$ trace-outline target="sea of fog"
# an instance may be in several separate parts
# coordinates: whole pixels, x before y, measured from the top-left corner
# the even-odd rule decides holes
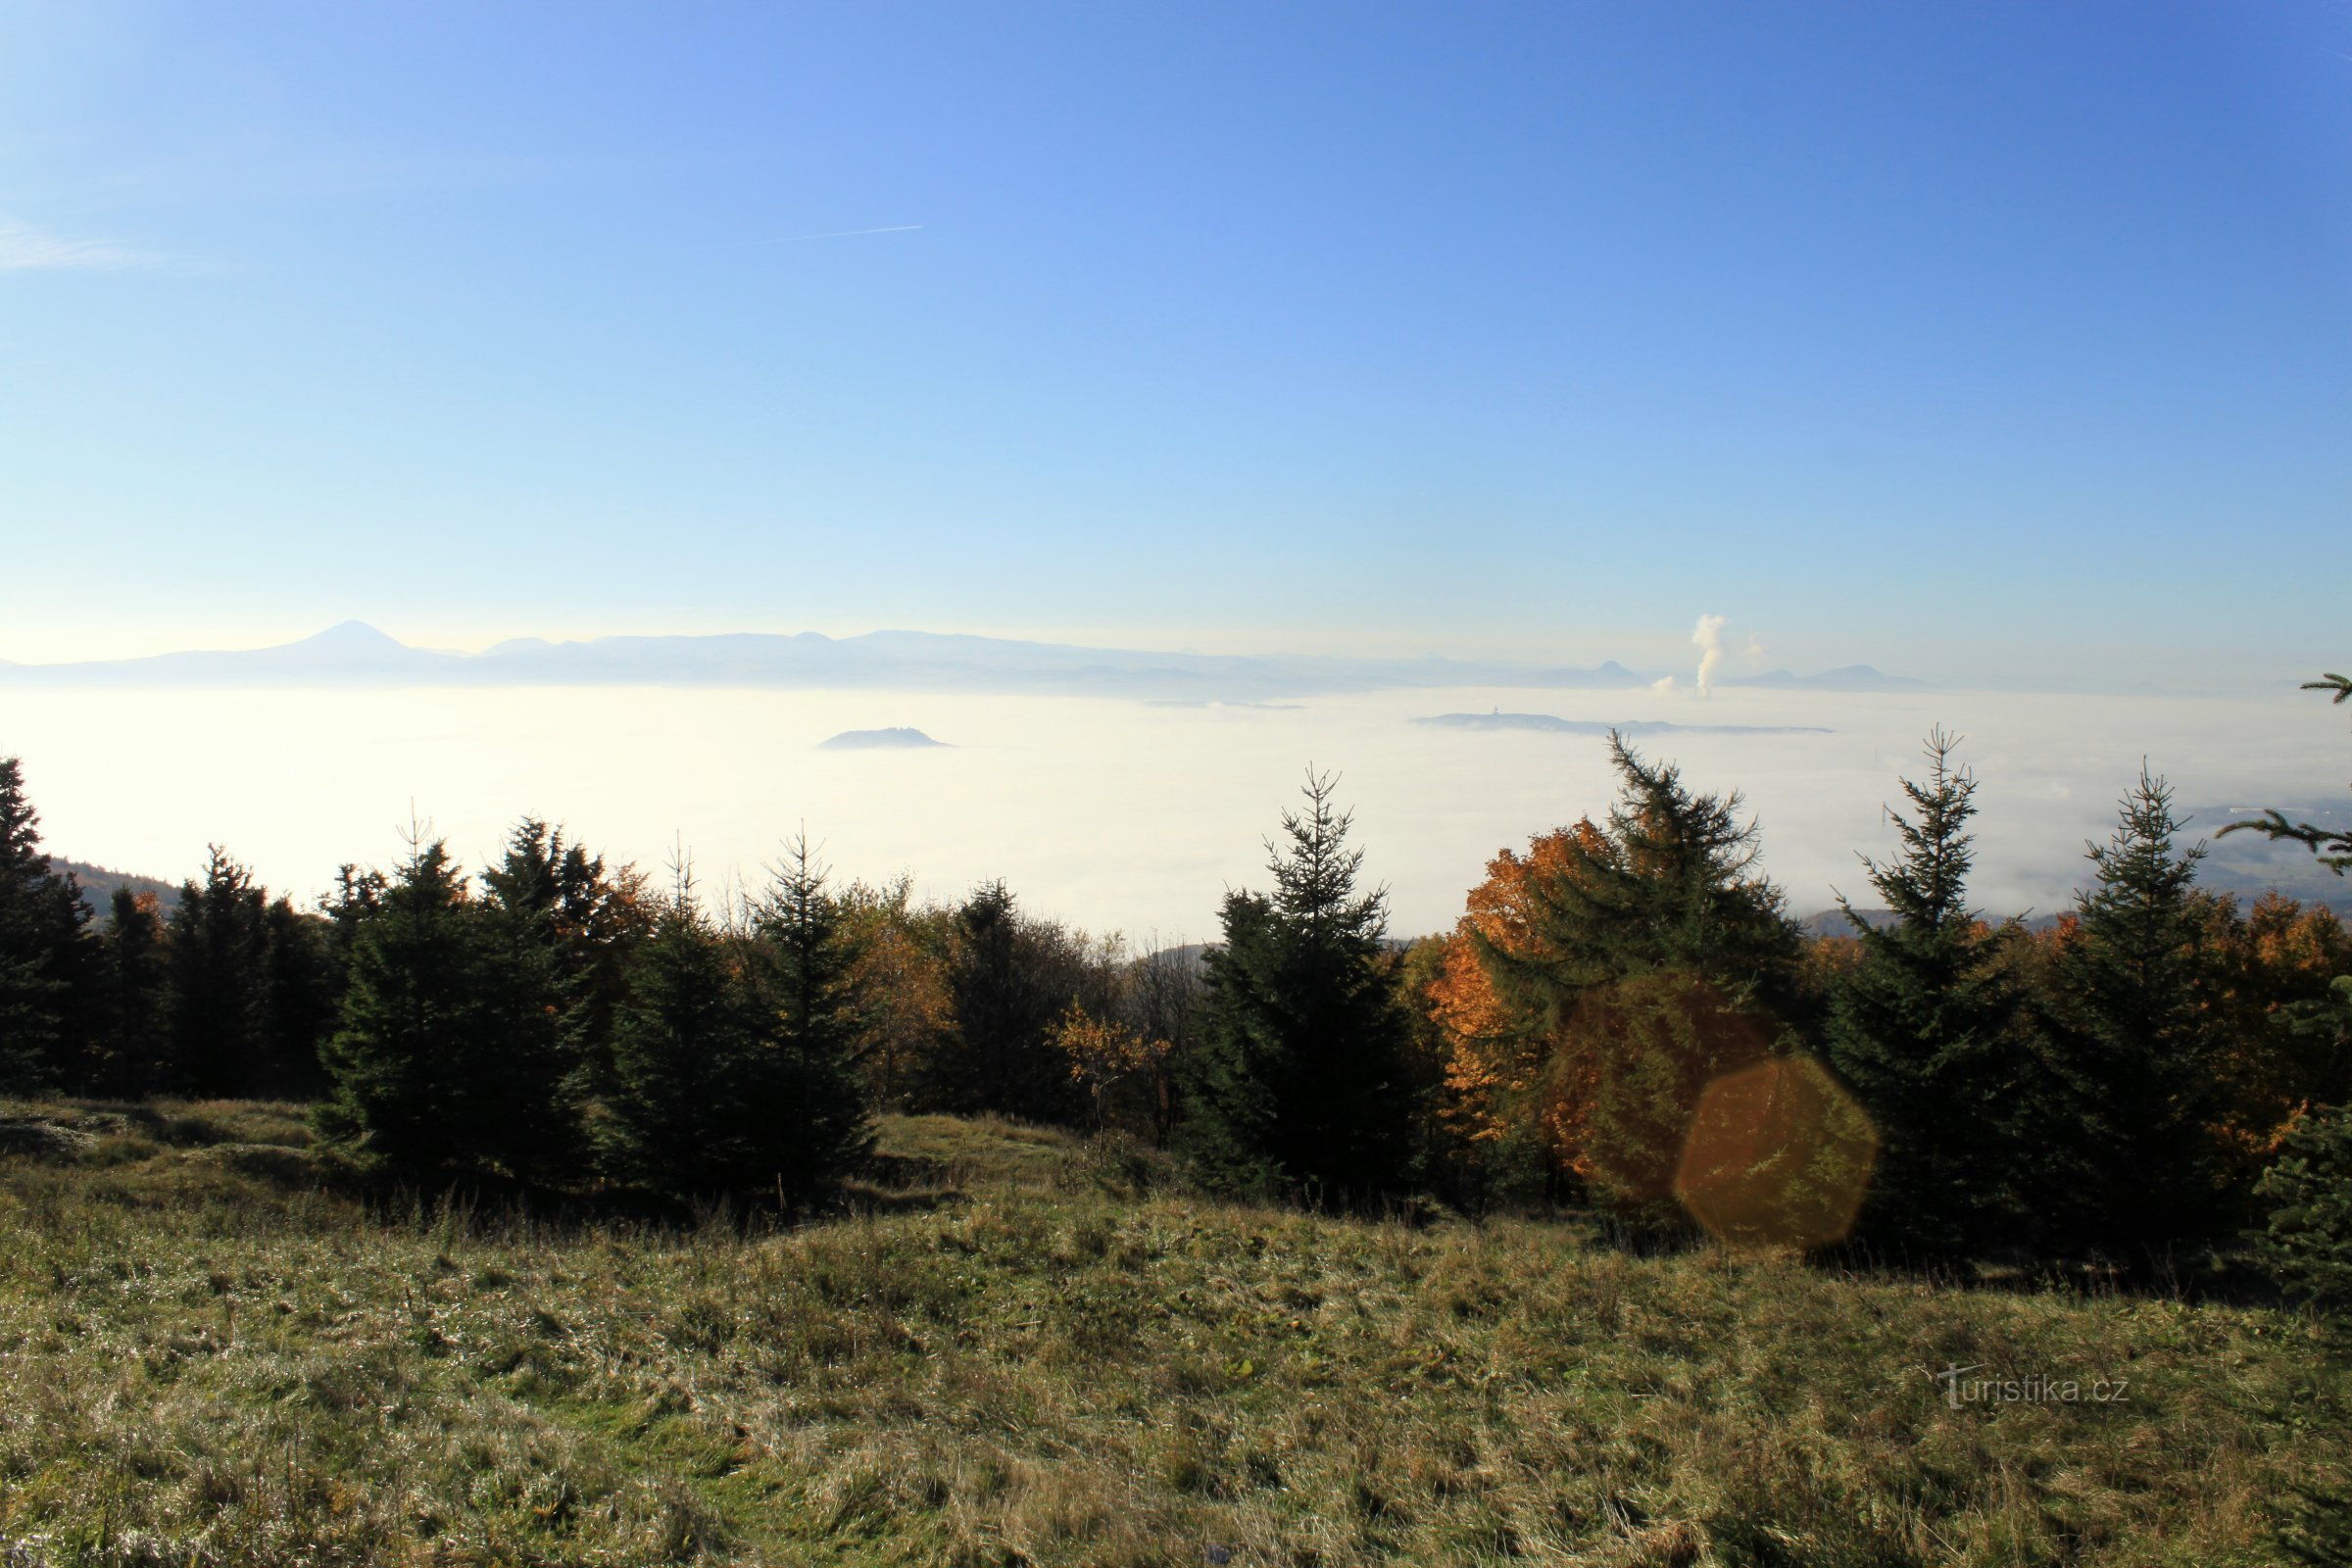
[[[1659,734],[1639,743],[1704,790],[1740,789],[1762,823],[1765,863],[1801,914],[1830,905],[1834,888],[1873,904],[1854,855],[1892,847],[1882,813],[1933,723],[1965,735],[1960,755],[1982,777],[1976,903],[1995,911],[2061,908],[2084,874],[2083,840],[2104,835],[2144,756],[2188,805],[2341,803],[2352,760],[2343,721],[2318,696],[2286,690],[2236,700],[1925,692],[1876,693],[1424,690],[1309,699],[1295,707],[1171,707],[1094,699],[700,689],[539,688],[507,690],[0,691],[0,755],[20,755],[53,853],[176,880],[218,841],[274,887],[315,899],[343,860],[390,863],[413,812],[477,866],[523,812],[562,822],[590,846],[656,870],[682,844],[706,892],[760,878],[782,840],[803,826],[839,875],[874,879],[911,871],[922,894],[946,898],[1002,876],[1030,908],[1140,941],[1202,939],[1227,886],[1263,886],[1264,846],[1309,764],[1340,773],[1368,875],[1392,888],[1393,928],[1405,935],[1448,927],[1491,856],[1608,804],[1613,790],[1602,739],[1555,733],[1437,729],[1410,720],[1447,712],[1538,712],[1577,720],[1820,727],[1828,733]],[[840,731],[904,725],[948,743],[935,751],[828,751],[818,744]]]

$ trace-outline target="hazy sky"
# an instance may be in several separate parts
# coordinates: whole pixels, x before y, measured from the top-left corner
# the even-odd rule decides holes
[[[908,626],[1177,644],[1675,659],[1702,611],[1801,667],[1858,660],[1952,681],[2081,667],[2166,672],[2224,649],[2269,679],[2341,661],[2340,536],[2352,472],[2352,6],[2332,4],[1609,5],[236,5],[0,2],[0,660],[271,642],[361,615],[414,642],[473,645],[515,633]]]

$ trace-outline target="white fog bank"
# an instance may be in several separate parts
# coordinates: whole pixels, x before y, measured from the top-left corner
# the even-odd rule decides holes
[[[653,868],[682,840],[707,891],[760,870],[801,822],[842,877],[913,872],[923,893],[946,898],[1001,875],[1031,909],[1139,939],[1202,939],[1227,885],[1263,885],[1263,847],[1308,763],[1341,772],[1369,875],[1392,886],[1394,928],[1402,935],[1446,928],[1494,852],[1609,804],[1605,742],[1589,734],[1415,725],[1411,719],[1446,713],[1542,713],[1567,720],[1749,726],[1751,733],[1685,731],[1637,737],[1644,753],[1679,762],[1697,788],[1741,790],[1764,825],[1765,863],[1800,914],[1829,905],[1833,888],[1872,904],[1854,852],[1887,853],[1893,836],[1880,816],[1932,723],[1966,735],[1960,755],[1983,778],[1975,902],[1992,911],[2062,908],[2083,873],[2082,840],[2103,835],[2142,758],[2175,783],[2182,807],[2342,802],[2352,760],[2344,718],[2314,694],[2271,693],[2236,700],[1917,692],[1811,693],[1718,688],[1709,700],[1645,691],[1422,690],[1307,699],[1300,707],[1181,707],[1065,697],[547,687],[500,690],[225,691],[0,690],[0,755],[20,755],[53,853],[175,880],[199,866],[207,842],[222,843],[272,887],[315,898],[342,861],[390,862],[413,806],[470,866],[492,858],[508,825],[526,812],[562,822],[592,847]],[[946,743],[938,749],[818,750],[828,736],[901,725]]]

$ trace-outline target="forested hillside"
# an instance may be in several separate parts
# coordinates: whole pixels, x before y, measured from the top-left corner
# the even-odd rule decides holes
[[[153,898],[161,909],[168,912],[177,902],[178,885],[154,877],[117,870],[87,862],[52,857],[52,868],[60,874],[73,877],[94,916],[104,917],[111,907],[114,895],[119,890],[126,890],[135,898]]]

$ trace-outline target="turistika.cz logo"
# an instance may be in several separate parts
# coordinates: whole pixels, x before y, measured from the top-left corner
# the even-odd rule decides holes
[[[2034,1404],[2129,1402],[2131,1379],[2102,1377],[2086,1381],[2035,1373],[2020,1375],[1974,1378],[1967,1375],[1984,1369],[1986,1362],[1966,1366],[1948,1365],[1939,1371],[1918,1368],[1943,1385],[1945,1401],[1954,1410],[1969,1404]]]

